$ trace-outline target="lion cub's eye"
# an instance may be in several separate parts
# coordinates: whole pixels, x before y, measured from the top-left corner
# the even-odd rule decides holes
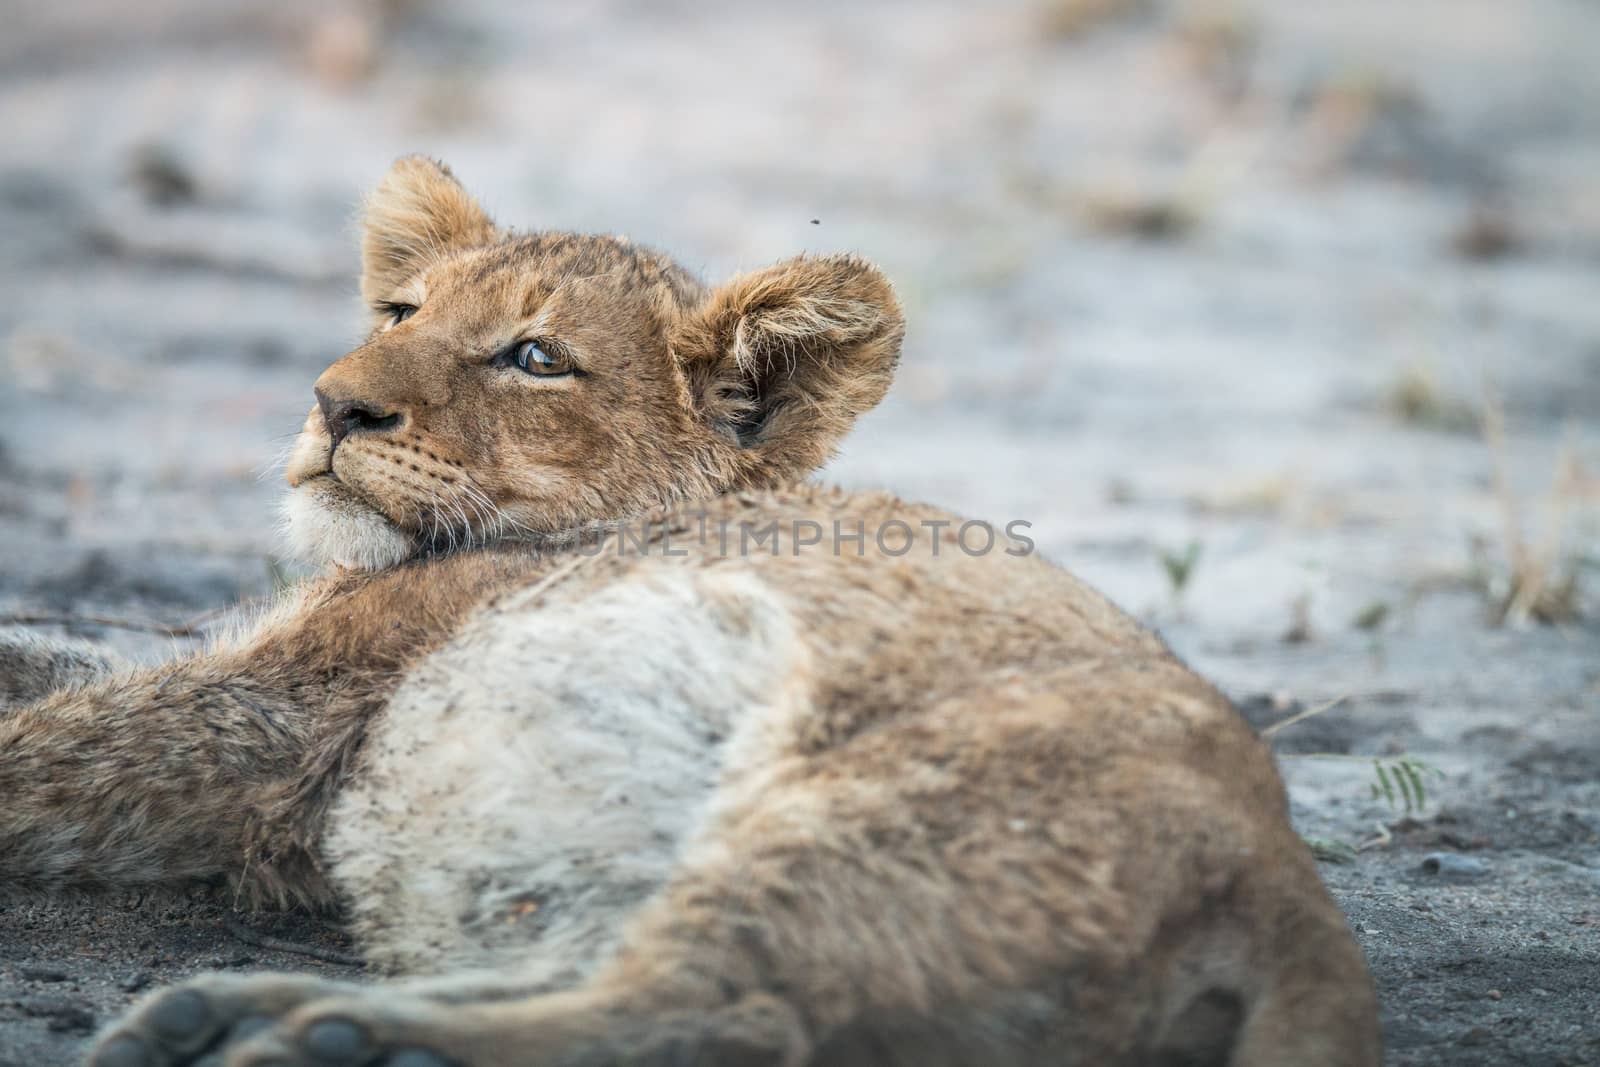
[[[566,375],[572,373],[574,369],[570,359],[560,351],[552,351],[540,346],[538,342],[529,341],[517,345],[513,351],[514,360],[519,369],[532,375],[549,377]]]
[[[405,321],[415,314],[418,309],[415,305],[395,303],[379,304],[379,310],[389,316],[384,328],[389,329],[394,327]]]

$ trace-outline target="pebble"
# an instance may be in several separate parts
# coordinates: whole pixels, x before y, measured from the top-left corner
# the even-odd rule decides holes
[[[45,965],[19,964],[16,968],[17,975],[26,980],[41,982],[63,982],[68,980],[69,975],[61,969]]]
[[[96,1020],[94,1014],[79,1004],[66,1000],[51,998],[33,998],[17,1002],[24,1014],[34,1017],[46,1019],[48,1028],[53,1031],[63,1032],[89,1033],[95,1028]]]
[[[256,957],[247,953],[235,953],[228,955],[216,955],[209,958],[206,965],[212,969],[234,969],[252,966],[256,961]]]
[[[148,987],[154,978],[148,971],[137,971],[122,980],[118,985],[123,992],[130,993],[136,993]]]
[[[1474,880],[1485,876],[1490,873],[1490,868],[1483,860],[1470,856],[1447,852],[1430,853],[1421,861],[1420,868],[1423,873],[1436,876],[1444,880],[1459,881]]]

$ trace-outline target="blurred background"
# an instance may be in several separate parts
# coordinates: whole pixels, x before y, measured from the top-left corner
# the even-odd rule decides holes
[[[1574,1062],[1600,1054],[1579,976],[1600,957],[1600,484],[1600,6],[1589,0],[1020,0],[1016,2],[592,3],[11,0],[0,39],[0,610],[155,654],[190,644],[87,619],[192,621],[291,576],[273,531],[278,458],[310,405],[312,379],[360,338],[353,217],[358,198],[399,154],[440,156],[505,224],[618,232],[665,249],[710,279],[804,251],[854,250],[881,264],[899,284],[911,323],[898,385],[827,473],[989,518],[1029,520],[1040,548],[1152,623],[1262,722],[1342,697],[1341,706],[1278,736],[1286,754],[1425,758],[1441,774],[1423,813],[1368,795],[1370,768],[1334,760],[1287,761],[1302,827],[1351,852],[1327,869],[1384,982],[1395,1062]],[[1449,887],[1417,864],[1443,846],[1481,865]],[[1527,964],[1515,998],[1495,967]],[[1522,918],[1481,930],[1493,907]]]

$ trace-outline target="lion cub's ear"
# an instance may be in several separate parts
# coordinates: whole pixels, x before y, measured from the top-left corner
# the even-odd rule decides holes
[[[739,444],[751,461],[751,474],[759,480],[779,481],[801,478],[822,466],[857,417],[879,403],[891,383],[904,331],[903,314],[888,279],[877,268],[851,255],[822,257],[803,256],[736,277],[712,291],[706,303],[676,329],[672,347],[699,410],[718,432]]]
[[[447,252],[490,243],[498,237],[497,229],[482,208],[443,164],[420,156],[408,156],[396,161],[366,202],[363,216],[361,292],[368,304],[389,298],[393,291],[433,259]]]

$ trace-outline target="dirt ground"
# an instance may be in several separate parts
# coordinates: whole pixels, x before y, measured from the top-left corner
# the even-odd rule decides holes
[[[900,383],[828,472],[846,485],[880,485],[995,520],[1026,519],[1039,546],[1149,621],[1263,726],[1341,697],[1341,705],[1277,733],[1300,827],[1332,857],[1322,869],[1366,949],[1381,989],[1391,1064],[1600,1064],[1600,133],[1600,7],[1585,0],[1345,0],[1339,4],[1081,0],[985,5],[944,2],[455,4],[72,0],[7,8],[0,70],[0,615],[76,619],[68,628],[153,660],[193,643],[83,620],[200,621],[293,575],[274,536],[275,462],[311,401],[310,381],[358,335],[350,219],[358,194],[404,151],[441,155],[509,223],[627,232],[714,276],[806,250],[859,250],[899,282],[912,323]],[[0,1066],[64,1064],[140,990],[211,967],[353,969],[250,943],[224,925],[227,901],[197,898],[0,902]],[[1372,796],[1373,758],[1410,755],[1437,769],[1419,813]],[[243,916],[255,933],[337,951],[338,933],[308,917]]]

